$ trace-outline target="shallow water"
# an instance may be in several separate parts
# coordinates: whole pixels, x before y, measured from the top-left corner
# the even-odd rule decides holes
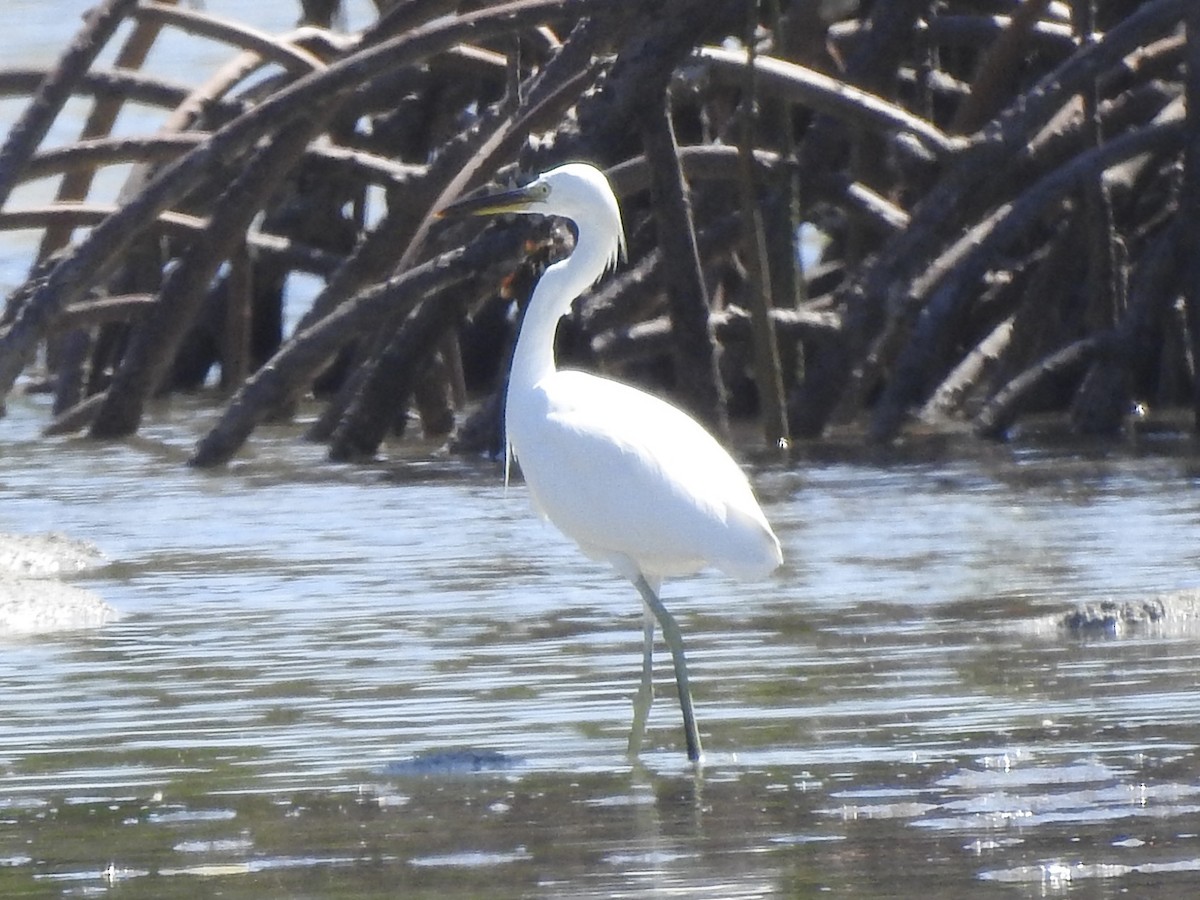
[[[202,474],[183,465],[207,413],[182,403],[156,408],[141,436],[122,444],[40,436],[45,398],[15,398],[0,425],[0,531],[58,532],[97,544],[110,562],[70,582],[98,593],[123,616],[101,629],[0,644],[0,897],[530,896],[926,896],[1192,895],[1200,883],[1200,629],[1153,626],[1108,639],[1071,637],[1044,622],[1077,601],[1198,589],[1195,546],[1200,510],[1194,449],[1148,438],[1091,450],[1042,443],[968,453],[931,442],[884,457],[855,459],[817,447],[793,465],[758,464],[753,477],[789,561],[773,581],[741,586],[710,574],[668,583],[665,596],[686,634],[707,760],[698,774],[686,762],[665,652],[645,751],[636,766],[623,755],[640,661],[640,612],[635,592],[532,517],[522,486],[505,491],[495,465],[446,459],[427,447],[391,447],[388,463],[372,468],[328,466],[293,426],[264,428],[230,469]],[[0,4],[0,16],[57,8],[26,48],[51,47],[87,3]],[[0,235],[0,277],[16,271],[26,243]]]
[[[1112,640],[1087,640],[1030,624],[1078,600],[1195,588],[1196,479],[1189,460],[1167,454],[1000,450],[960,461],[808,462],[757,468],[754,478],[789,560],[772,582],[739,586],[712,574],[669,583],[666,594],[687,636],[707,760],[699,776],[686,765],[666,654],[660,653],[658,699],[639,766],[623,756],[639,659],[639,612],[634,592],[531,516],[522,486],[505,493],[494,465],[447,460],[420,448],[373,469],[315,465],[320,454],[283,427],[256,436],[251,452],[226,472],[196,473],[181,465],[204,413],[178,405],[154,410],[155,425],[127,445],[36,437],[44,400],[19,399],[1,424],[0,530],[56,530],[97,543],[112,562],[77,579],[123,613],[102,630],[8,643],[0,657],[0,896],[181,896],[197,888],[227,896],[497,895],[547,896],[757,896],[827,889],[859,896],[1056,893],[1085,882],[1090,896],[1200,884],[1200,691],[1195,633],[1153,627]]]

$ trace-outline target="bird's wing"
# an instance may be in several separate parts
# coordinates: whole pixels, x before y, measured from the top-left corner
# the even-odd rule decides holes
[[[620,555],[634,560],[645,574],[672,575],[713,565],[737,576],[755,577],[778,565],[779,549],[742,470],[710,434],[678,408],[629,386],[579,372],[561,371],[539,384],[538,402],[525,409],[528,420],[510,410],[510,429],[518,459],[538,506],[552,522],[594,556],[613,558]]]

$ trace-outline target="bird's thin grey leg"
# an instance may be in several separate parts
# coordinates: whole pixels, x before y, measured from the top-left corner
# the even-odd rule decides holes
[[[665,607],[644,576],[639,576],[634,582],[642,596],[646,605],[654,614],[662,631],[664,640],[671,652],[684,723],[688,759],[694,762],[699,761],[702,755],[702,748],[695,720],[681,632],[674,618]]]
[[[649,711],[653,701],[653,646],[655,619],[652,611],[648,605],[644,604],[643,610],[644,626],[643,668],[640,685],[634,703],[634,718],[628,746],[628,756],[635,757],[639,753],[644,736]]]

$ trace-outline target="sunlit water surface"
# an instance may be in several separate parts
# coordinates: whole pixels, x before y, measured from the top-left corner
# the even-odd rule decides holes
[[[103,596],[123,617],[100,630],[5,643],[0,655],[0,896],[186,896],[200,879],[226,896],[449,894],[758,896],[826,888],[858,896],[1064,890],[1083,881],[1102,894],[1154,883],[1200,885],[1200,670],[1194,630],[1152,627],[1109,638],[1078,638],[1043,623],[1077,600],[1138,597],[1192,588],[1198,501],[1190,462],[1165,453],[996,450],[975,458],[759,465],[754,478],[789,561],[771,582],[743,586],[710,574],[669,583],[666,594],[687,636],[707,760],[699,774],[686,764],[666,653],[660,653],[658,700],[639,765],[623,755],[639,658],[639,611],[634,591],[531,516],[521,485],[505,490],[493,464],[450,461],[421,448],[372,468],[331,467],[290,428],[266,429],[229,471],[200,474],[181,465],[204,414],[178,405],[153,410],[154,424],[128,444],[39,438],[45,400],[20,398],[0,425],[0,531],[58,531],[97,543],[111,562],[73,581]]]
[[[663,657],[646,750],[635,766],[623,755],[640,655],[637,595],[533,517],[520,484],[505,491],[495,465],[442,459],[427,448],[392,448],[384,466],[333,468],[291,428],[264,428],[229,470],[200,474],[183,465],[207,413],[179,405],[155,409],[138,439],[116,444],[37,436],[48,417],[43,398],[15,398],[0,425],[0,531],[60,532],[98,545],[110,562],[74,580],[121,611],[103,630],[0,643],[0,897],[769,896],[1045,896],[1192,895],[1200,884],[1200,664],[1196,629],[1154,626],[1111,637],[1075,637],[1045,623],[1075,602],[1194,590],[1200,501],[1191,450],[1124,443],[1085,453],[1071,447],[939,453],[937,447],[855,462],[829,455],[755,467],[754,479],[789,561],[772,581],[743,586],[711,574],[669,583],[665,595],[686,633],[707,760],[699,773],[686,764],[669,668]],[[89,2],[3,4],[26,28],[23,53],[51,52]],[[18,280],[32,237],[16,235],[0,261],[6,284]]]

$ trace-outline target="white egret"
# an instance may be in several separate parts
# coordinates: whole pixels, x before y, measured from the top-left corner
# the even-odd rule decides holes
[[[518,213],[554,215],[573,220],[578,236],[570,257],[548,267],[533,291],[515,348],[505,404],[506,442],[519,463],[537,509],[593,559],[606,561],[635,585],[644,601],[643,667],[629,744],[631,756],[639,751],[652,698],[652,652],[655,619],[672,655],[690,760],[701,757],[681,632],[658,595],[664,577],[687,574],[711,565],[738,579],[762,578],[782,563],[781,547],[738,464],[702,426],[675,406],[628,385],[586,373],[556,368],[553,345],[559,319],[625,252],[620,207],[604,174],[589,164],[572,163],[549,171],[521,189],[455,202],[442,215]]]

